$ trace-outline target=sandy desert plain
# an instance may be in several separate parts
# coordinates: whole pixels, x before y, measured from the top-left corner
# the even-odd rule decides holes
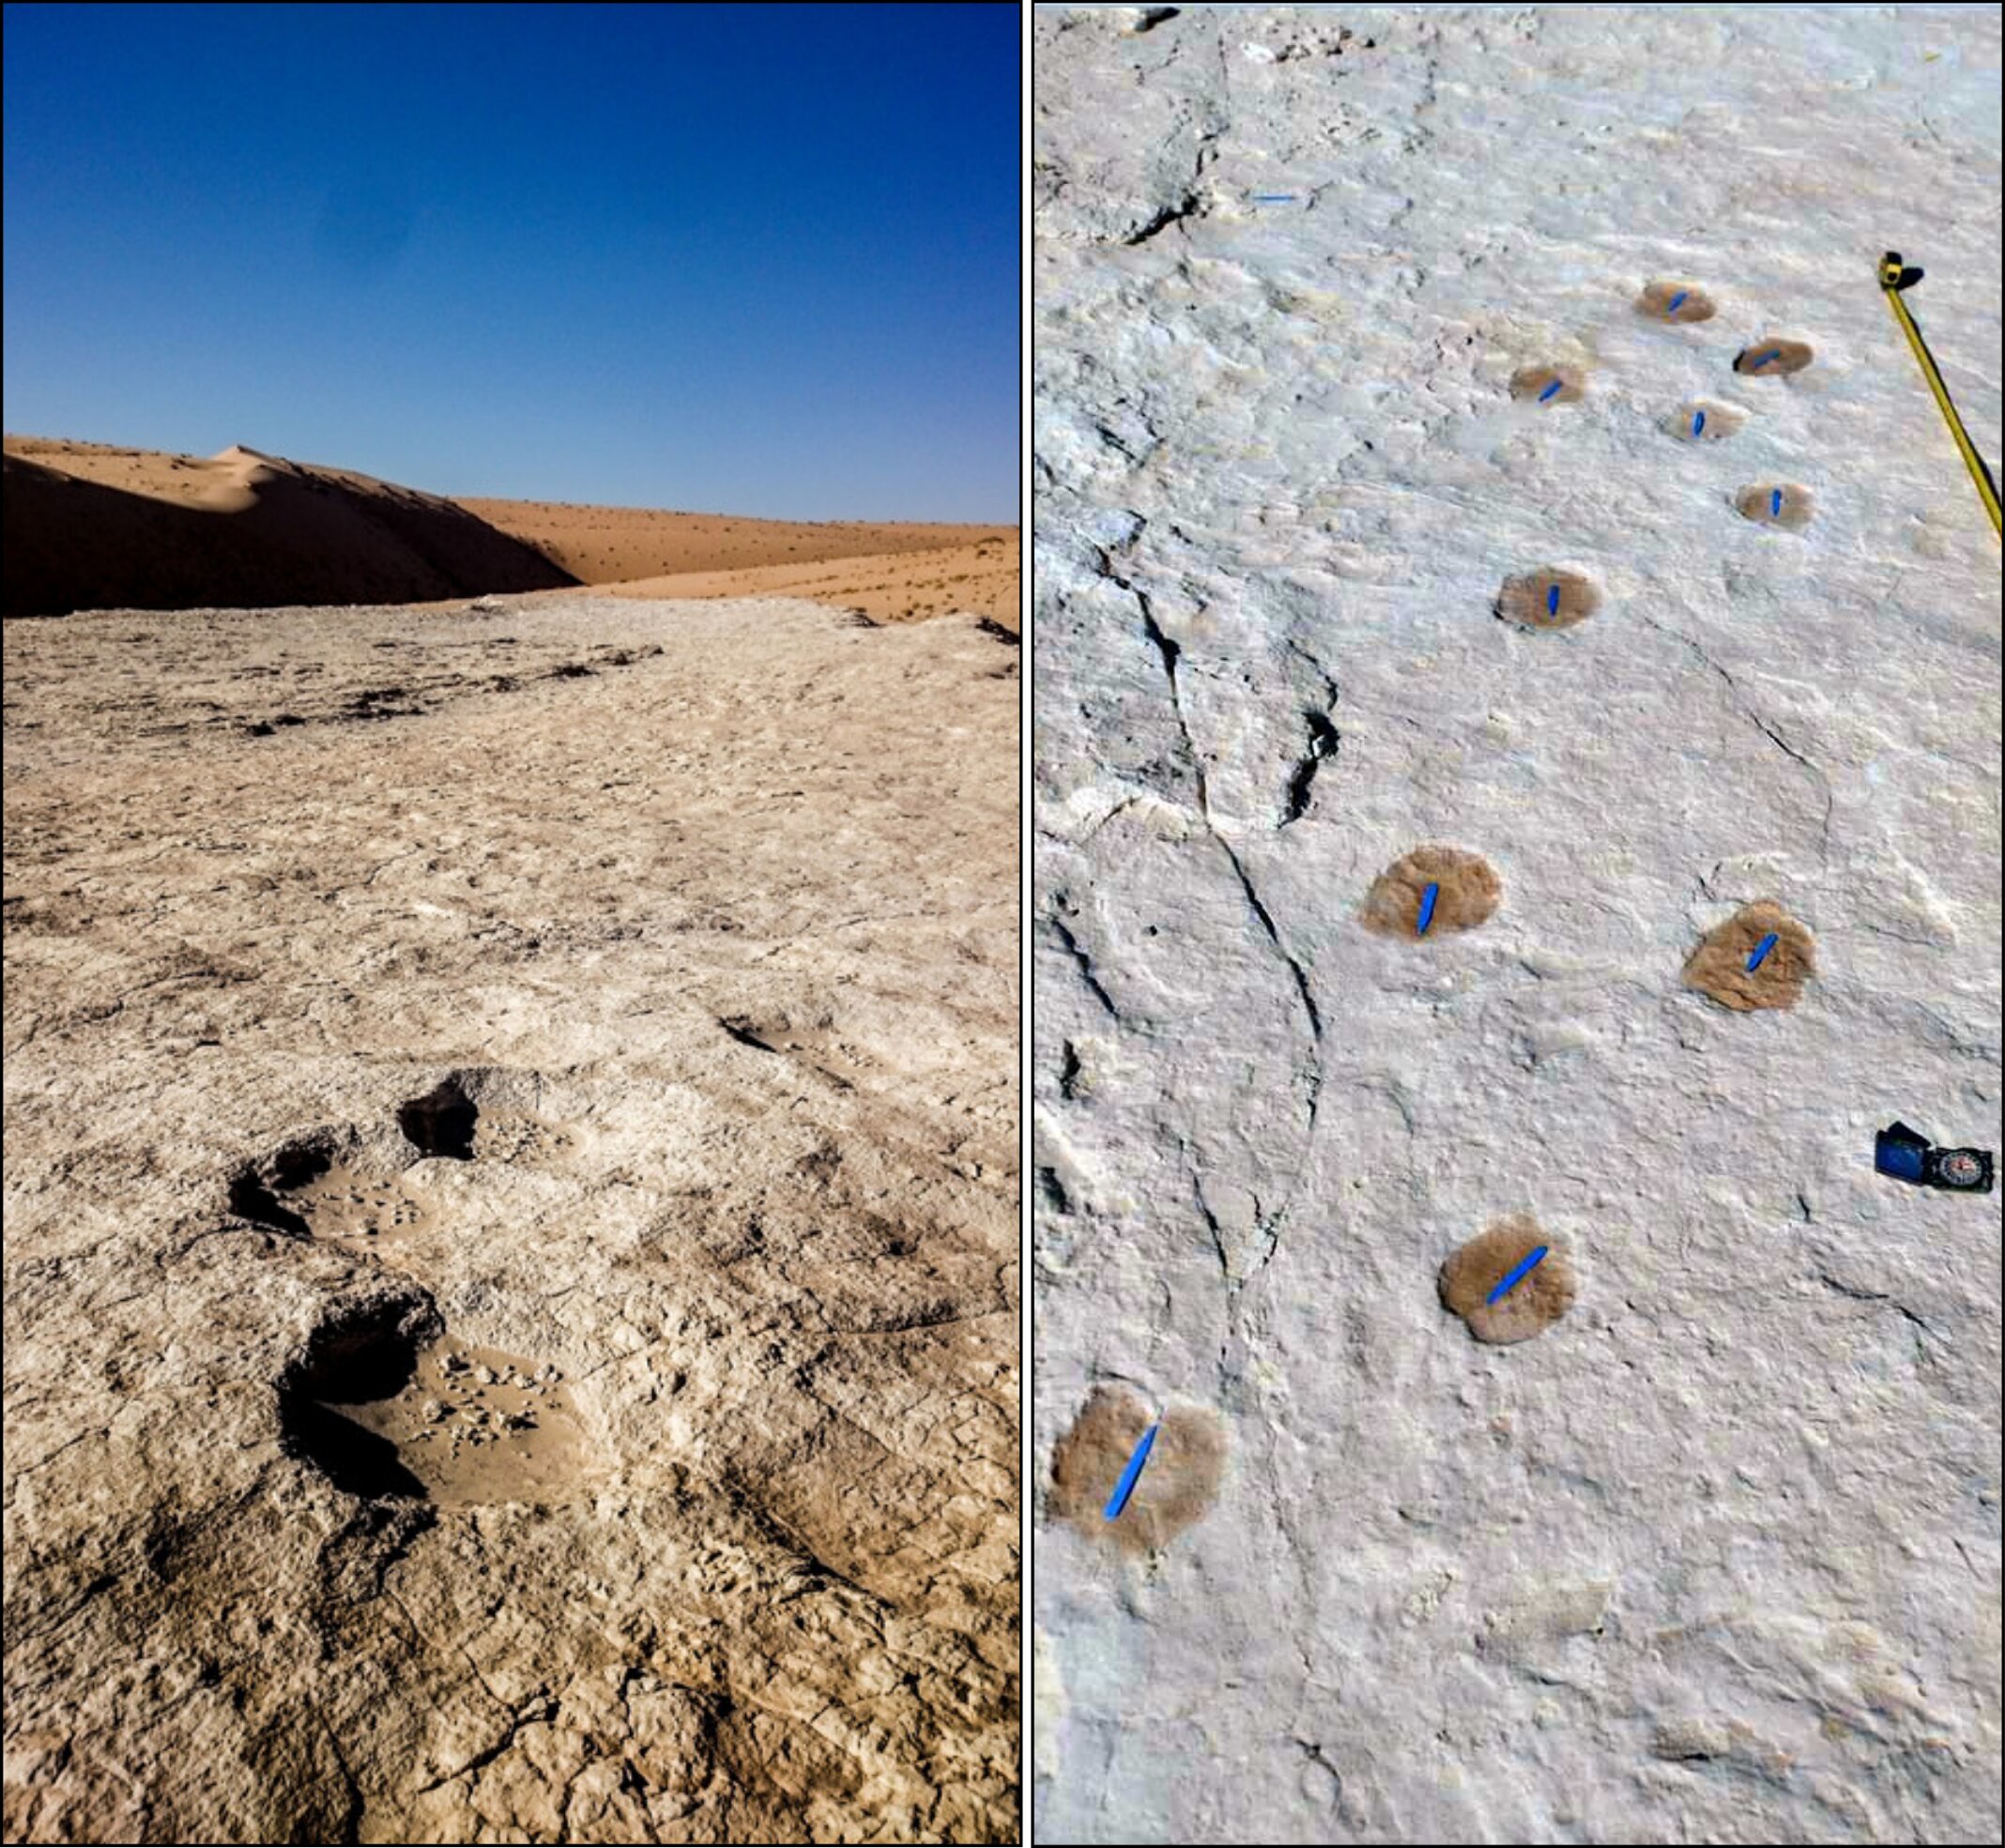
[[[810,525],[435,496],[238,448],[207,459],[9,436],[6,452],[6,1836],[15,1841],[1003,1841],[1018,1835],[1017,538],[1015,528]]]

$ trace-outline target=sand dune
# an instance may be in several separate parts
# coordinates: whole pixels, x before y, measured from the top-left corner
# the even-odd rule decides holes
[[[562,570],[520,540],[500,532],[452,501],[339,469],[292,463],[238,445],[207,458],[10,435],[5,445],[5,611],[8,617],[115,607],[161,609],[428,601],[472,593],[556,588],[572,581]]]
[[[803,523],[650,510],[485,498],[447,499],[334,467],[296,463],[238,444],[208,458],[56,439],[7,437],[5,614],[11,617],[115,607],[160,609],[436,602],[486,592],[522,592],[591,583],[642,598],[795,596],[898,622],[967,610],[1017,629],[1020,533],[1015,527],[851,522]]]

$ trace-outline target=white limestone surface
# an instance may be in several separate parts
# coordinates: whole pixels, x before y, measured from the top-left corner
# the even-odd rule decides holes
[[[1998,1143],[1999,550],[1875,276],[1885,249],[1927,270],[1910,302],[1982,455],[1999,452],[1999,20],[1994,8],[1040,8],[1035,56],[1036,1830],[1045,1841],[1982,1841],[1999,1839],[1998,1199],[1915,1190],[1872,1172],[1873,1131],[1899,1117],[1944,1143]],[[1052,1453],[1097,1386],[1223,1415],[1232,1450],[1216,1504],[1160,1551],[1135,1558],[1049,1511]],[[1563,1238],[1579,1282],[1571,1312],[1528,1342],[1483,1347],[1436,1296],[1446,1254],[1516,1213]],[[1681,980],[1702,936],[1763,899],[1810,932],[1816,966],[1795,1006],[1731,1012]],[[1479,927],[1409,939],[1359,923],[1373,879],[1427,843],[1482,855],[1503,897]],[[1545,632],[1497,618],[1505,580],[1551,569],[1592,588],[1593,615]],[[1645,287],[1670,280],[1717,310],[1695,323],[1637,313]],[[1811,364],[1770,378],[1732,369],[1770,338],[1807,344]],[[1543,405],[1510,387],[1534,366],[1583,387]],[[1784,524],[1743,516],[1750,487],[1785,490]]]

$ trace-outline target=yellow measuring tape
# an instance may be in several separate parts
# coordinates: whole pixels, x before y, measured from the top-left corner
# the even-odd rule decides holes
[[[1883,292],[1911,347],[1980,495],[1997,534],[2001,529],[2000,506],[1997,489],[1988,469],[1971,443],[1919,328],[1901,298],[1901,292],[1922,279],[1921,269],[1904,269],[1900,253],[1889,252],[1879,260],[1878,274]]]

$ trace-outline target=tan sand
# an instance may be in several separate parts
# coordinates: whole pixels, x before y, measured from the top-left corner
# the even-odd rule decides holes
[[[864,613],[878,622],[917,620],[959,610],[981,615],[1016,634],[1019,626],[1019,553],[1014,529],[1006,538],[993,537],[948,547],[825,559],[810,564],[777,564],[737,571],[701,572],[635,580],[607,587],[620,596],[658,598],[796,596]]]
[[[1018,626],[1020,530],[1014,527],[837,522],[804,523],[560,503],[467,498],[459,503],[498,529],[528,542],[582,582],[610,588],[620,595],[650,598],[795,596],[865,613],[877,621],[912,620],[959,611],[983,615],[1016,633]]]
[[[1700,989],[1720,1004],[1735,1012],[1792,1007],[1800,1000],[1805,983],[1815,975],[1814,944],[1809,930],[1772,899],[1763,899],[1745,906],[1707,935],[1686,961],[1683,978],[1686,985]],[[1778,940],[1754,970],[1748,970],[1748,959],[1764,937],[1772,931]]]
[[[1125,1386],[1096,1386],[1072,1427],[1054,1448],[1047,1513],[1051,1520],[1070,1522],[1087,1537],[1132,1555],[1161,1549],[1207,1513],[1217,1500],[1228,1454],[1225,1426],[1214,1409],[1194,1405],[1173,1405],[1163,1416],[1155,1444],[1122,1514],[1110,1522],[1104,1510],[1150,1420],[1142,1400]]]
[[[1553,566],[1516,575],[1505,581],[1493,609],[1498,617],[1525,628],[1550,630],[1569,628],[1594,615],[1599,605],[1599,595],[1592,581],[1576,572]],[[1549,600],[1549,592],[1556,587],[1559,593],[1555,603]]]
[[[665,575],[807,563],[820,559],[888,554],[969,544],[987,539],[1015,542],[1017,527],[920,523],[796,522],[642,509],[464,496],[456,503],[496,527],[531,544],[585,584],[601,585]]]
[[[1812,363],[1815,353],[1810,344],[1788,339],[1765,339],[1743,349],[1735,359],[1733,369],[1738,374],[1764,377],[1781,376],[1803,370]]]
[[[1494,869],[1477,854],[1455,848],[1431,844],[1414,848],[1381,874],[1370,890],[1360,916],[1366,927],[1379,934],[1425,942],[1417,931],[1417,917],[1427,884],[1439,886],[1436,908],[1430,921],[1429,938],[1435,938],[1477,927],[1488,920],[1502,899],[1502,883]]]
[[[1813,513],[1813,496],[1808,489],[1797,484],[1759,483],[1741,490],[1736,498],[1735,505],[1743,517],[1759,524],[1773,525],[1795,530],[1808,525]],[[1778,491],[1782,496],[1779,506],[1774,497]]]
[[[1563,1242],[1543,1232],[1530,1215],[1517,1214],[1499,1221],[1452,1252],[1441,1268],[1437,1286],[1444,1306],[1463,1319],[1472,1335],[1487,1344],[1508,1345],[1537,1336],[1567,1313],[1576,1299],[1578,1283]],[[1488,1301],[1490,1291],[1539,1245],[1547,1247],[1547,1256],[1493,1305]]]
[[[1512,376],[1510,389],[1513,398],[1541,404],[1553,403],[1567,404],[1578,402],[1585,395],[1584,374],[1575,367],[1541,364],[1519,369]],[[1555,384],[1558,388],[1549,399],[1545,394]]]
[[[1636,301],[1637,312],[1653,318],[1688,323],[1702,322],[1713,318],[1718,312],[1716,304],[1706,291],[1688,282],[1658,281],[1647,284]]]

